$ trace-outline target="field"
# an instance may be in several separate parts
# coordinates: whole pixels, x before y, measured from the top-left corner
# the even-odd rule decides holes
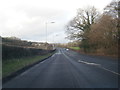
[[[80,50],[80,47],[69,47],[72,49],[76,50]]]

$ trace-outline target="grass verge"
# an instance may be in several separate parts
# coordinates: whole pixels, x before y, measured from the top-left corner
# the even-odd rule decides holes
[[[9,75],[14,72],[16,72],[16,71],[21,69],[26,66],[30,65],[34,63],[42,60],[54,54],[55,52],[51,53],[50,53],[46,55],[40,56],[37,55],[37,56],[26,57],[18,59],[14,59],[8,60],[2,62],[2,76],[3,78]]]
[[[80,47],[69,47],[72,49],[76,50],[80,50]]]

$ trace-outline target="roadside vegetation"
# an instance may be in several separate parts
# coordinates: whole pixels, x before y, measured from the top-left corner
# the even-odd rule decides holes
[[[31,65],[48,57],[52,55],[53,53],[54,55],[55,49],[54,51],[52,46],[53,45],[51,45],[47,43],[46,43],[30,42],[21,40],[21,39],[14,37],[9,37],[5,38],[2,38],[2,77],[5,77],[13,73],[13,72],[17,72],[16,71],[21,69],[27,66]],[[42,47],[43,46],[45,47]]]
[[[69,47],[72,49],[76,50],[80,50],[80,47]]]
[[[47,50],[35,48],[22,47],[18,46],[4,45],[2,45],[2,57],[3,61],[16,58],[26,57],[38,55],[42,55],[41,56],[51,52],[53,50]]]
[[[110,55],[117,56],[118,54],[118,50],[119,42],[118,42],[120,38],[120,20],[119,22],[120,14],[120,2],[116,0],[113,0],[110,4],[105,7],[103,13],[100,13],[94,6],[88,7],[85,9],[79,8],[77,11],[77,15],[67,24],[66,29],[67,27],[66,34],[67,32],[67,37],[65,38],[71,39],[69,40],[74,41],[70,43],[72,44],[73,42],[73,45],[75,40],[76,41],[78,42],[78,45],[76,46],[80,47],[80,51],[86,53],[93,53],[103,55]],[[71,47],[72,46],[68,43],[67,47]]]
[[[14,72],[16,72],[18,70],[22,69],[22,68],[32,64],[36,62],[40,61],[54,54],[54,52],[50,53],[47,54],[42,56],[40,55],[25,57],[21,58],[17,59],[18,58],[14,59],[6,60],[5,62],[3,59],[2,66],[3,66],[2,69],[2,76],[3,78],[13,73]]]

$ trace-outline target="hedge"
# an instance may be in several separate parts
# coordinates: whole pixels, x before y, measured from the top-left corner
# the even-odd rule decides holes
[[[43,55],[53,51],[54,50],[46,50],[33,48],[29,48],[14,46],[2,45],[2,60],[6,60],[16,58],[24,57],[38,55]]]

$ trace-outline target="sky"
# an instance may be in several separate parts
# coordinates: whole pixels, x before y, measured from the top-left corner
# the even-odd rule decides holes
[[[65,30],[66,30],[65,26],[72,18],[76,16],[76,12],[78,8],[84,8],[88,6],[94,6],[100,11],[102,11],[105,6],[109,4],[112,0],[0,0],[0,36],[4,37],[8,37],[13,36],[20,38],[23,40],[33,41],[38,42],[46,42],[46,34],[47,36],[47,42],[52,43],[52,42],[57,43],[66,43],[70,41],[64,38],[66,37]],[[56,23],[51,23],[51,22],[55,22]],[[47,22],[47,27],[46,25]],[[46,33],[47,30],[47,35]]]

